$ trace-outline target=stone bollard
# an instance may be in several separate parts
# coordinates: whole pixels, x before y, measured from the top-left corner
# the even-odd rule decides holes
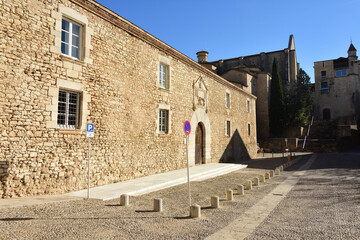
[[[254,186],[259,186],[259,178],[257,177],[255,177],[253,181],[254,181],[253,187]]]
[[[265,173],[265,179],[270,179],[270,173]]]
[[[226,191],[226,200],[229,201],[233,201],[233,190],[229,189],[227,190]]]
[[[120,197],[120,206],[128,206],[129,204],[129,196],[126,194],[122,194]]]
[[[250,180],[246,181],[246,185],[245,189],[248,190],[252,190],[252,182],[253,181]]]
[[[270,171],[269,174],[270,172],[270,177],[274,177],[274,170],[270,170]]]
[[[158,198],[154,199],[154,212],[162,212],[163,208],[162,207],[162,199]]]
[[[219,208],[219,197],[217,196],[212,196],[211,199],[211,208]]]
[[[190,217],[193,218],[201,218],[201,207],[198,205],[192,205],[190,208]]]
[[[244,195],[244,186],[239,184],[238,186],[237,184],[237,191],[239,195]]]
[[[259,175],[259,179],[261,183],[264,183],[265,182],[265,178],[264,175]]]
[[[284,166],[282,164],[280,167],[280,172],[282,172],[284,168]]]
[[[277,168],[275,170],[275,175],[280,175],[280,170],[281,169]]]

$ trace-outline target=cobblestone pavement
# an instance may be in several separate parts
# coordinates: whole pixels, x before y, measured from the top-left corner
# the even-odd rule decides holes
[[[248,162],[249,168],[204,181],[191,183],[192,201],[202,207],[202,219],[189,219],[189,213],[187,189],[186,184],[139,196],[130,198],[130,203],[128,207],[119,206],[119,200],[104,201],[96,200],[85,200],[53,203],[22,207],[4,209],[0,209],[0,239],[202,239],[222,229],[267,195],[277,186],[287,178],[288,173],[286,172],[269,180],[250,191],[245,191],[245,196],[235,195],[233,201],[225,201],[225,190],[231,188],[236,194],[236,184],[243,184],[246,180],[250,180],[284,163],[286,159],[264,159]],[[159,213],[153,211],[153,198],[162,198],[164,211]],[[219,195],[221,208],[217,209],[210,209],[210,197],[214,195]]]
[[[316,159],[309,169],[289,193],[287,196],[257,229],[245,239],[347,239],[360,239],[360,151],[359,150],[346,153],[334,154],[318,154]]]

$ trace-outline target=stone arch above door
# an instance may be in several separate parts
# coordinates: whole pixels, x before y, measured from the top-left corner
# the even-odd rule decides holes
[[[193,114],[191,120],[190,119],[191,127],[192,127],[191,132],[189,136],[189,164],[192,166],[196,165],[195,164],[195,136],[196,128],[199,123],[202,123],[203,127],[205,144],[204,151],[205,151],[204,158],[204,162],[205,164],[211,162],[211,134],[210,121],[205,111],[205,109],[198,108]]]

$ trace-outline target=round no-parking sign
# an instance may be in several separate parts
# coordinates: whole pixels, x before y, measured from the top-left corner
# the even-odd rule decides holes
[[[184,126],[184,131],[186,135],[189,135],[191,132],[191,125],[189,121],[185,121]]]

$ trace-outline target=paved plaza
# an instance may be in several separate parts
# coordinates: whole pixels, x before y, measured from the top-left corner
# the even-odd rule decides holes
[[[194,179],[191,183],[192,202],[201,206],[201,218],[195,219],[189,217],[187,185],[182,184],[130,197],[130,206],[120,206],[118,198],[110,200],[93,199],[87,200],[77,197],[39,204],[35,202],[26,206],[12,207],[4,207],[0,209],[0,239],[265,239],[356,239],[360,234],[360,181],[359,177],[360,161],[360,150],[345,153],[325,154],[310,154],[297,157],[297,162],[287,168],[279,175],[267,180],[251,190],[246,190],[244,195],[237,194],[236,186],[274,169],[278,166],[287,162],[287,158],[264,158],[243,163],[247,168],[235,169],[230,173],[206,179]],[[153,202],[154,198],[161,198],[163,202],[163,212],[153,212]],[[214,210],[210,205],[210,197],[215,195],[220,196],[220,208]],[[234,191],[234,201],[227,201],[225,192],[228,188]]]

